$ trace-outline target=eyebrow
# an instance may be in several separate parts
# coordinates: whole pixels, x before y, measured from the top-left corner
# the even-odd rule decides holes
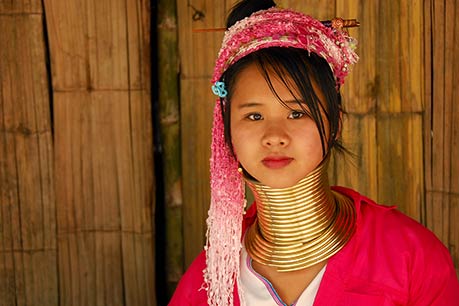
[[[244,103],[238,106],[238,109],[240,109],[254,107],[263,105],[263,103],[253,102],[246,102],[248,103]],[[300,100],[286,100],[288,101],[283,101],[281,102],[287,105],[295,104],[296,106],[298,103],[302,104],[307,105],[304,101]]]
[[[252,102],[247,102],[249,103],[244,103],[238,106],[238,109],[248,108],[258,106],[264,105],[262,103]]]
[[[300,100],[290,100],[286,101],[283,101],[283,103],[288,104],[299,104],[297,103],[308,105],[304,102],[306,101]]]
[[[257,106],[263,105],[263,103],[253,102],[246,102],[248,103],[244,103],[238,106],[238,108],[243,108]],[[282,103],[289,104],[298,104],[298,103],[302,104],[306,104],[307,103],[301,100],[288,100],[286,101],[282,101]]]

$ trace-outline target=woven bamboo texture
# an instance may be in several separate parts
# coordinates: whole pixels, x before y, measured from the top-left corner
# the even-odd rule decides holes
[[[156,305],[154,255],[154,189],[152,147],[150,45],[150,2],[140,0],[120,1],[103,0],[99,1],[61,0],[31,1],[0,1],[0,72],[0,291],[0,305],[70,305]]]
[[[40,1],[17,1],[8,3],[0,2],[0,76],[0,305],[57,305],[58,299],[57,237],[56,232],[57,227],[54,176],[53,145],[53,136],[47,79],[47,70],[44,60],[46,53],[42,20],[43,10]]]

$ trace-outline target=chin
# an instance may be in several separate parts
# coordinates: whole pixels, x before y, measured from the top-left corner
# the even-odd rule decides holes
[[[294,180],[290,179],[286,180],[282,180],[276,179],[278,180],[271,180],[259,181],[263,184],[271,188],[279,189],[280,188],[286,188],[294,186],[300,179],[298,180]]]
[[[302,179],[307,175],[302,175],[292,176],[291,171],[287,171],[282,173],[278,173],[278,175],[274,175],[273,173],[259,173],[259,175],[252,175],[246,171],[244,173],[245,178],[250,180],[254,180],[268,187],[277,189],[282,188],[286,188],[291,187],[298,183]]]

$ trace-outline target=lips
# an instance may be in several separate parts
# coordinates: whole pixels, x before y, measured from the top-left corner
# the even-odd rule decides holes
[[[293,160],[293,158],[287,157],[279,157],[275,156],[277,157],[267,157],[262,160],[262,163],[267,167],[271,169],[279,169],[285,167],[290,164]]]

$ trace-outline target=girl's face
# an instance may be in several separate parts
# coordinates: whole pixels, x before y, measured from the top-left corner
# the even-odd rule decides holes
[[[304,113],[287,87],[272,74],[269,75],[273,86],[278,95],[289,107],[282,105],[269,86],[255,64],[251,64],[238,74],[231,100],[231,131],[233,148],[238,160],[246,171],[260,182],[273,188],[282,188],[292,186],[302,179],[319,165],[323,158],[321,141],[318,129],[314,121]],[[319,98],[323,101],[322,93],[315,91]],[[323,117],[324,122],[328,131],[328,121]],[[299,93],[293,92],[298,97]]]

